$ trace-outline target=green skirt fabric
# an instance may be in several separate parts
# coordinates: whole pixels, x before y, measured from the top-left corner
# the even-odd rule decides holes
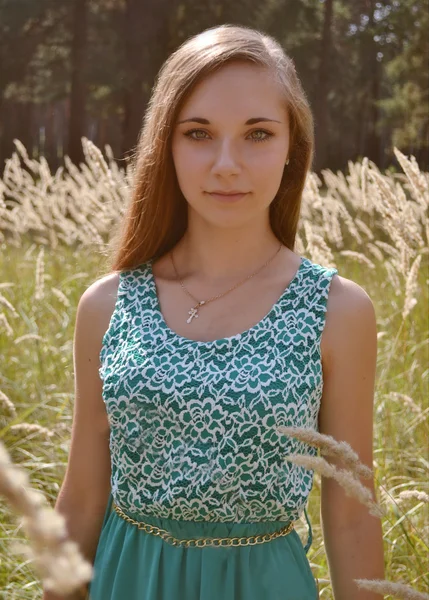
[[[113,510],[112,504],[113,500],[111,495],[107,506],[94,563],[94,574],[86,600],[316,600],[318,596],[317,584],[310,567],[301,539],[295,529],[286,535],[261,544],[232,547],[224,546],[192,547],[174,546],[161,538],[140,529],[135,525],[126,521]],[[182,539],[205,537],[238,537],[275,532],[287,523],[278,521],[250,523],[199,522],[144,516],[125,511],[128,516],[137,521],[144,521],[168,531],[175,537]]]

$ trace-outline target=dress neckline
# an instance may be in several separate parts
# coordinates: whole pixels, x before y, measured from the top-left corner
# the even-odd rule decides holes
[[[301,262],[293,277],[278,299],[273,305],[266,315],[254,325],[242,332],[226,337],[206,341],[190,339],[175,332],[167,325],[161,310],[155,279],[152,268],[153,258],[147,262],[148,285],[149,294],[154,303],[154,309],[158,316],[158,324],[170,339],[175,339],[184,344],[208,348],[214,346],[231,343],[245,338],[263,327],[275,313],[278,306],[284,302],[292,293],[297,284],[300,279],[302,271],[309,265],[310,261],[305,257],[301,257]]]

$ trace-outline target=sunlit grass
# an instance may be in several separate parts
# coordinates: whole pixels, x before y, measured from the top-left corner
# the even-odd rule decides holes
[[[386,579],[407,584],[423,593],[429,586],[428,550],[429,537],[428,504],[419,498],[399,498],[400,492],[414,490],[429,494],[428,475],[429,352],[428,295],[427,186],[427,174],[410,174],[417,179],[412,186],[405,175],[378,175],[375,165],[349,165],[349,175],[325,173],[325,186],[311,178],[303,205],[303,219],[295,250],[320,264],[337,266],[339,274],[358,283],[368,292],[376,308],[379,339],[375,403],[374,470],[378,500],[386,514],[383,520]],[[0,275],[0,436],[16,464],[26,469],[33,487],[42,492],[53,506],[65,472],[69,445],[74,396],[74,381],[72,349],[76,308],[81,294],[105,269],[102,251],[106,233],[120,216],[129,182],[111,163],[96,167],[103,159],[87,145],[89,170],[98,168],[98,184],[86,173],[74,172],[73,179],[38,172],[38,165],[32,162],[25,167],[33,171],[36,190],[27,191],[29,178],[15,174],[23,168],[16,154],[0,188]],[[25,600],[41,597],[41,587],[32,565],[10,551],[12,541],[24,539],[18,522],[0,495],[0,598]],[[320,523],[320,475],[316,472],[308,509],[313,529],[313,543],[308,556],[324,599],[332,598]],[[421,262],[414,283],[406,282],[414,260],[420,254]],[[66,202],[76,202],[76,212],[67,215]],[[26,431],[22,424],[37,424],[41,429]],[[306,526],[300,523],[297,529],[305,542]],[[91,231],[99,225],[100,239],[94,238]],[[1,196],[8,202],[8,208],[1,208]],[[7,401],[13,404],[17,416],[7,406]],[[411,294],[406,302],[407,284]],[[102,209],[96,204],[103,198]],[[57,201],[58,213],[52,208]]]

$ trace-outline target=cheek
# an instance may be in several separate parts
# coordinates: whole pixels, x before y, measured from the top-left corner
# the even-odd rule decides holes
[[[254,165],[258,165],[258,170],[271,171],[271,172],[282,171],[285,164],[286,157],[286,153],[283,146],[275,145],[268,142],[266,146],[263,146],[264,142],[260,142],[262,148],[257,148],[258,151],[255,151],[248,153],[248,162],[250,162]]]
[[[206,161],[204,153],[191,146],[188,144],[178,144],[173,147],[173,161],[179,179],[181,177],[194,178],[197,173],[198,169],[204,165]]]
[[[285,162],[282,155],[277,153],[261,153],[253,162],[248,164],[248,169],[250,180],[254,189],[259,191],[260,194],[265,197],[273,197],[277,192],[281,182],[285,166]]]
[[[201,157],[197,156],[194,152],[191,152],[187,149],[182,148],[178,151],[173,152],[173,161],[179,186],[183,194],[189,203],[196,191],[200,189],[201,185],[201,167],[200,169]]]
[[[262,203],[270,202],[278,192],[284,172],[286,158],[283,159],[284,155],[281,151],[275,152],[271,151],[261,152],[252,165],[249,163],[250,182],[254,190],[258,192],[258,196]]]

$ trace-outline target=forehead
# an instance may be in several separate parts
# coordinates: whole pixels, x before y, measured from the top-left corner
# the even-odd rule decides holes
[[[246,117],[254,117],[263,116],[284,119],[287,112],[285,99],[276,80],[272,71],[265,67],[246,62],[231,62],[206,77],[196,85],[182,107],[178,116],[178,120],[195,116],[210,118],[225,118],[229,115],[239,117],[242,121]]]

